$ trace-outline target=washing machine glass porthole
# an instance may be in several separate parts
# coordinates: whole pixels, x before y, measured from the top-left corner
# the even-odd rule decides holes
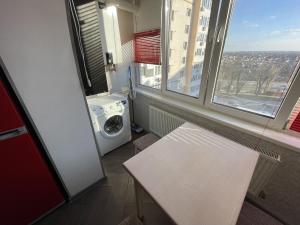
[[[116,115],[111,117],[105,122],[104,126],[104,130],[107,134],[112,135],[117,133],[122,129],[123,125],[123,121],[122,116],[118,115]]]

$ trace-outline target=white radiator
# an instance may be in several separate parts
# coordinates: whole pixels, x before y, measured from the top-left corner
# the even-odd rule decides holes
[[[259,152],[260,156],[255,170],[248,190],[252,195],[258,196],[268,182],[275,171],[280,162],[280,156],[278,153],[267,151],[258,147],[254,150]],[[173,131],[175,129],[183,124],[186,121],[174,115],[157,108],[153,106],[149,106],[149,125],[150,131],[162,137]],[[238,136],[233,139],[238,140]],[[252,146],[248,146],[249,148],[254,147]]]
[[[276,153],[270,152],[266,152],[260,149],[256,149],[260,154],[259,160],[258,161],[249,187],[248,192],[256,196],[258,196],[270,179],[271,177],[274,173],[280,162],[280,155]]]
[[[182,124],[186,121],[176,116],[164,111],[157,108],[153,106],[149,106],[149,127],[150,131],[156,134],[161,137],[162,137],[173,131],[173,130],[182,125]]]

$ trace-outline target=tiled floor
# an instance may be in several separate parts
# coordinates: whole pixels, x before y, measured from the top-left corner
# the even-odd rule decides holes
[[[117,225],[126,217],[135,213],[135,206],[134,187],[132,179],[122,166],[122,163],[134,155],[134,145],[130,142],[108,154],[103,159],[103,164],[107,178],[96,184],[94,187],[77,197],[71,202],[64,205],[37,223],[37,225]],[[284,225],[267,214],[250,204],[246,202],[243,207],[237,225]],[[173,225],[173,224],[165,213],[147,196],[144,200],[145,225]]]
[[[135,203],[133,183],[132,179],[122,166],[122,163],[134,155],[134,145],[130,142],[108,154],[103,159],[103,164],[107,178],[97,184],[90,190],[82,194],[71,202],[64,205],[37,223],[37,225],[117,225],[125,218],[130,215],[135,213]],[[166,215],[161,211],[159,207],[154,204],[150,198],[145,198],[144,206],[145,214],[145,224],[150,225],[171,225],[172,223]]]

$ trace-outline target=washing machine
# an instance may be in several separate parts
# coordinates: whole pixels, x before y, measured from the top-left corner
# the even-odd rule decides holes
[[[129,114],[129,105],[127,97],[117,94],[114,94],[105,96],[98,95],[88,96],[87,100],[92,121],[94,130],[100,151],[102,156],[109,152],[126,143],[130,141],[131,139],[130,117]]]

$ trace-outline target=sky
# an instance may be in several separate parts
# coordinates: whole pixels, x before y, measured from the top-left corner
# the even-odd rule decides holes
[[[225,45],[225,51],[300,51],[300,7],[299,0],[236,0],[231,19]]]

